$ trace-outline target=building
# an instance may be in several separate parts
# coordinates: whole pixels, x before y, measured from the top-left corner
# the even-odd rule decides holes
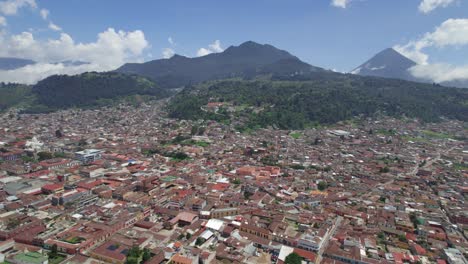
[[[103,152],[102,150],[94,149],[86,149],[86,150],[75,152],[75,158],[79,160],[83,163],[86,164],[91,163],[102,158],[102,154]]]
[[[214,218],[218,219],[223,218],[229,216],[234,216],[239,214],[239,209],[234,207],[232,208],[221,208],[213,210],[210,213],[210,218]]]
[[[457,249],[453,248],[446,248],[445,250],[444,248],[444,253],[449,264],[468,264],[468,262],[461,252]]]
[[[52,197],[52,205],[60,205],[71,206],[73,203],[73,207],[78,209],[85,206],[95,203],[99,198],[95,195],[91,193],[93,192],[89,190],[74,190],[58,195]]]

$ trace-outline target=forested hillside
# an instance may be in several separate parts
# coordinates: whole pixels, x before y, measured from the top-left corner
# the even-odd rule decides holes
[[[245,126],[250,127],[263,127],[271,125],[284,129],[300,129],[317,123],[328,124],[351,118],[358,115],[372,116],[379,113],[391,116],[399,117],[403,116],[420,118],[425,121],[437,121],[442,117],[464,120],[468,121],[468,90],[435,86],[399,80],[356,76],[339,74],[325,74],[321,73],[319,78],[299,81],[287,80],[256,80],[252,81],[238,80],[218,81],[187,88],[170,101],[169,108],[170,117],[185,119],[215,119],[219,121],[230,122],[227,120],[246,119]],[[208,111],[203,107],[210,102],[224,102],[224,106],[220,107],[216,112]]]

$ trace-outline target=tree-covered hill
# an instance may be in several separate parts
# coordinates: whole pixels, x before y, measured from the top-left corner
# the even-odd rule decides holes
[[[31,92],[31,87],[27,85],[10,83],[0,83],[0,112],[14,106],[18,106],[24,104],[33,100],[35,98]]]
[[[130,75],[112,72],[106,73],[90,72],[72,76],[64,75],[55,75],[47,78],[34,85],[31,92],[36,96],[36,105],[44,106],[50,109],[54,109],[72,107],[83,107],[94,106],[104,104],[110,100],[115,100],[125,96],[140,95],[147,95],[161,98],[168,95],[167,91],[159,88],[154,82],[142,76]]]
[[[170,116],[183,119],[214,119],[227,122],[242,119],[247,120],[243,123],[248,127],[272,125],[284,129],[301,129],[309,125],[316,123],[328,124],[347,119],[360,115],[370,116],[379,113],[397,117],[401,116],[414,117],[427,121],[436,121],[443,117],[468,121],[468,89],[448,88],[399,80],[320,72],[307,76],[301,75],[293,77],[277,77],[272,80],[233,80],[217,81],[187,88],[173,98],[168,107]],[[210,102],[224,102],[224,106],[216,111],[208,111],[205,106]]]

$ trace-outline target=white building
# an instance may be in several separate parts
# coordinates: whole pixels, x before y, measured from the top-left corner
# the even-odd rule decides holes
[[[86,149],[86,150],[75,152],[75,157],[82,162],[86,164],[89,163],[93,162],[97,160],[101,159],[103,151],[102,150],[94,149]]]

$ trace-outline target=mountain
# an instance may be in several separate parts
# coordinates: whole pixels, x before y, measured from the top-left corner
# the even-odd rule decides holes
[[[3,57],[1,58],[0,59],[0,70],[12,70],[23,67],[29,65],[37,63],[31,60],[16,58],[9,58]]]
[[[361,65],[350,72],[356,74],[364,76],[374,76],[379,77],[401,79],[405,80],[416,81],[416,79],[409,73],[408,69],[418,64],[409,59],[398,52],[391,48],[386,48],[388,49],[383,50]]]
[[[213,53],[202,57],[190,58],[179,55],[175,55],[169,59],[163,59],[155,60],[144,63],[128,63],[116,70],[118,72],[142,75],[150,78],[156,82],[162,87],[167,88],[171,88],[180,87],[185,85],[199,83],[204,81],[236,77],[251,78],[260,75],[267,74],[278,75],[299,74],[303,72],[316,71],[324,71],[321,68],[315,67],[303,62],[296,57],[285,51],[278,49],[273,46],[266,44],[259,44],[252,41],[248,41],[238,46],[232,46],[220,53]]]
[[[433,80],[417,78],[410,73],[410,68],[417,65],[417,63],[408,58],[391,48],[387,48],[374,56],[363,64],[351,71],[350,73],[365,76],[373,76],[378,77],[399,79],[425,83],[434,83]],[[468,88],[468,79],[457,79],[457,80],[442,82],[439,84],[449,87]]]
[[[329,124],[359,116],[371,116],[383,114],[388,116],[417,118],[429,122],[437,121],[444,117],[468,121],[468,89],[442,87],[437,85],[419,83],[395,79],[380,78],[329,72],[321,72],[308,75],[293,76],[274,79],[238,80],[224,80],[210,82],[186,88],[170,100],[168,110],[170,117],[182,119],[203,120],[214,120],[225,123],[231,123],[240,130],[271,126],[282,129],[302,129],[315,124]],[[222,102],[225,106],[215,111],[205,107],[211,102]]]

